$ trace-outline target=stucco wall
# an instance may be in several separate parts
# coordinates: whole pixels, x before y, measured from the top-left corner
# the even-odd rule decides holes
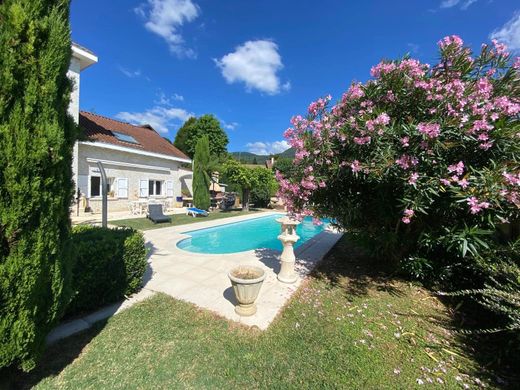
[[[82,194],[94,212],[99,212],[101,199],[90,197],[90,176],[99,176],[99,170],[95,161],[90,161],[86,159],[111,161],[115,163],[103,163],[107,177],[114,178],[114,196],[109,198],[109,211],[115,211],[128,210],[129,201],[150,198],[146,196],[140,196],[140,180],[158,180],[163,182],[163,194],[159,196],[152,196],[152,198],[162,200],[167,199],[172,201],[181,196],[181,184],[179,178],[179,172],[180,162],[154,157],[101,148],[89,145],[79,144],[78,151],[78,186]],[[126,197],[121,197],[117,190],[119,179],[128,179],[128,189]],[[168,196],[167,181],[173,182],[173,196]],[[121,166],[117,163],[123,163],[144,165],[148,167],[135,167]]]
[[[73,88],[71,92],[71,99],[68,110],[70,114],[78,124],[79,118],[79,105],[80,83],[80,61],[76,58],[72,56],[71,61],[67,75],[71,80],[73,84]]]

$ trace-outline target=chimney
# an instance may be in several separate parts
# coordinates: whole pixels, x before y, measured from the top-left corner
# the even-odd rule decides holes
[[[80,73],[86,68],[93,64],[98,62],[98,57],[91,51],[75,43],[72,43],[72,54],[71,61],[67,75],[73,81],[73,88],[71,92],[71,100],[69,104],[69,112],[77,124],[79,121],[79,111],[80,103],[79,105],[80,91]]]

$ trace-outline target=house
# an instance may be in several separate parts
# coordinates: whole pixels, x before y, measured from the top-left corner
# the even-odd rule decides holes
[[[178,198],[182,196],[183,188],[191,193],[191,170],[182,167],[192,162],[188,157],[160,135],[149,125],[134,125],[89,112],[79,110],[80,72],[99,60],[91,51],[76,44],[72,45],[72,59],[68,74],[74,83],[69,111],[79,125],[80,137],[74,146],[73,177],[81,197],[80,210],[88,210],[99,213],[101,209],[101,177],[98,162],[102,163],[106,173],[109,211],[119,211],[128,210],[131,201],[152,199],[173,206]]]

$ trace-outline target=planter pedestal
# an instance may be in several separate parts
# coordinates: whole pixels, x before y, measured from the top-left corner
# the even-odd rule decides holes
[[[257,310],[255,302],[256,298],[257,298],[266,275],[264,270],[258,267],[242,265],[235,268],[229,272],[228,276],[231,281],[234,292],[238,302],[238,304],[235,308],[236,313],[241,316],[251,316],[255,314]]]
[[[295,264],[294,245],[300,238],[296,233],[296,227],[300,222],[292,219],[287,216],[276,220],[281,224],[282,233],[277,238],[282,242],[283,248],[280,260],[281,262],[281,268],[277,277],[280,282],[291,284],[297,282],[298,276],[294,268]]]

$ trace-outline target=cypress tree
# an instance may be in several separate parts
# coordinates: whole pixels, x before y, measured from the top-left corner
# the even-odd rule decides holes
[[[211,181],[209,174],[210,163],[209,140],[207,136],[202,136],[196,144],[194,161],[193,184],[193,198],[194,206],[204,210],[208,210],[210,206],[210,197],[209,188]]]
[[[69,20],[69,0],[2,0],[0,6],[0,254],[0,367],[20,367],[26,371],[33,368],[44,346],[46,335],[59,318],[69,297],[68,284],[70,274],[68,249],[70,228],[69,209],[72,196],[72,152],[77,130],[73,120],[67,113],[70,96],[71,83],[66,76],[71,56],[71,46]]]

